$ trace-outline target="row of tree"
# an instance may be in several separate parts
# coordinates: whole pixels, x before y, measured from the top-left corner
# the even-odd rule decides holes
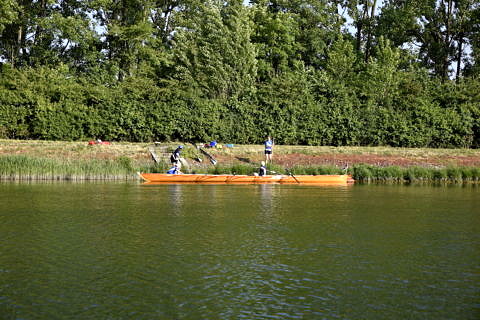
[[[73,140],[95,138],[130,141],[218,139],[238,143],[261,142],[266,134],[274,135],[277,142],[292,144],[424,146],[439,147],[479,147],[480,142],[480,4],[475,0],[280,0],[276,1],[256,0],[247,4],[239,0],[3,0],[0,4],[0,137]]]

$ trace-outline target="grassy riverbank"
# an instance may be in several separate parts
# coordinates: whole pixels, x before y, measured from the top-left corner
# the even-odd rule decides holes
[[[321,147],[299,146],[275,146],[274,163],[268,168],[272,171],[284,174],[290,172],[296,175],[307,174],[352,174],[355,180],[362,181],[402,182],[435,181],[460,183],[467,182],[480,183],[480,150],[464,149],[414,149],[379,147]],[[134,180],[138,179],[136,172],[165,172],[168,166],[168,156],[178,143],[153,144],[143,143],[113,143],[109,145],[96,145],[90,146],[85,142],[77,142],[0,140],[0,179],[5,180]],[[188,164],[181,170],[185,172],[204,173],[223,173],[250,174],[257,170],[258,164],[263,158],[262,145],[236,145],[232,148],[207,149],[219,162],[215,167],[191,145],[186,145],[183,155]],[[154,152],[161,161],[157,164],[153,161],[150,151]]]

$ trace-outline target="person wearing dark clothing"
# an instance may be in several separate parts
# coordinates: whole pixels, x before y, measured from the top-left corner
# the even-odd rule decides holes
[[[183,146],[181,145],[179,146],[178,146],[172,154],[170,158],[172,164],[179,164],[180,162],[180,154],[183,148]]]
[[[265,176],[267,174],[267,170],[265,164],[265,163],[263,160],[261,163],[261,167],[259,169],[259,176]]]

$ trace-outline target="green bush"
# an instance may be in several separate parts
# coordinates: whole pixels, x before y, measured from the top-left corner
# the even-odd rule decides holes
[[[433,179],[439,181],[444,181],[446,180],[448,176],[447,171],[445,168],[442,168],[435,170],[433,174]]]
[[[447,170],[447,176],[449,180],[456,182],[462,181],[462,175],[463,175],[462,171],[465,171],[458,167],[447,167],[446,172]]]
[[[390,166],[388,167],[382,168],[380,176],[381,176],[383,180],[393,180],[398,181],[403,180],[404,174],[403,169],[397,166]]]
[[[354,180],[363,181],[369,181],[373,179],[374,177],[372,173],[372,167],[368,165],[362,164],[357,165],[353,166],[353,178]]]

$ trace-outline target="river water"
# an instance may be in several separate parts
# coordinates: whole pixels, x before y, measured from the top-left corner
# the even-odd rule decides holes
[[[359,185],[332,187],[285,185],[148,185],[132,183],[0,183],[0,319],[480,319],[480,186]]]

